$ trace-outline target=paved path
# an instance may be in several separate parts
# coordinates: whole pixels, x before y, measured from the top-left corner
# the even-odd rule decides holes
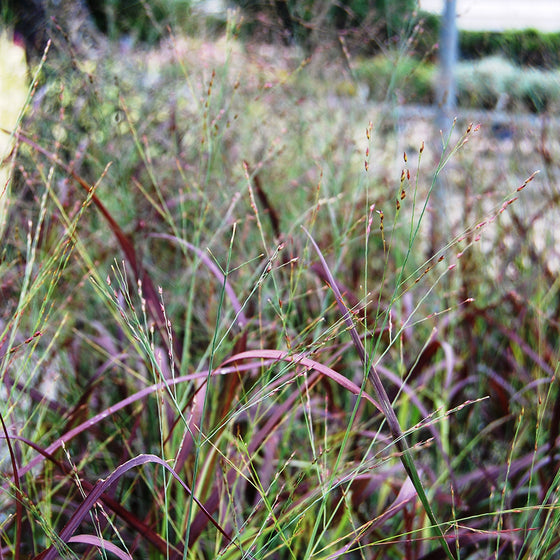
[[[503,111],[460,108],[457,108],[453,113],[458,119],[471,121],[474,123],[494,124],[499,123],[507,123],[517,127],[536,127],[552,123],[560,128],[560,117],[554,115],[546,114],[539,115],[528,113],[511,113]],[[438,114],[438,110],[435,106],[421,105],[404,105],[397,108],[388,104],[384,110],[385,114],[394,114],[399,118],[405,120],[424,119],[431,120],[435,120]]]

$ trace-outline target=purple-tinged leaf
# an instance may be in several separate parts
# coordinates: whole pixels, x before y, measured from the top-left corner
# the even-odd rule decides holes
[[[277,406],[262,428],[257,433],[252,436],[248,446],[247,453],[251,456],[257,451],[285,419],[290,410],[301,397],[300,391],[293,391],[284,402]],[[195,516],[190,528],[189,539],[188,545],[191,546],[199,537],[207,523],[208,519],[201,512]],[[218,509],[222,492],[221,488],[215,488],[210,497],[205,503],[206,510],[210,512],[214,512]],[[226,481],[230,488],[234,486],[236,478],[243,472],[239,469],[231,468],[226,476]],[[307,381],[308,388],[315,384],[321,376],[317,373],[312,373],[309,377]],[[301,391],[306,390],[302,387]],[[250,367],[254,367],[253,363]]]
[[[133,560],[133,558],[127,553],[112,543],[107,541],[106,540],[94,535],[88,535],[84,534],[74,536],[69,539],[67,543],[81,543],[95,546],[104,551],[110,552],[122,560]]]
[[[57,439],[44,450],[47,455],[51,455],[64,444],[101,421],[111,416],[120,410],[150,395],[168,387],[181,383],[207,379],[209,374],[207,370],[197,373],[179,377],[167,380],[163,383],[154,384],[147,387],[111,406],[70,430]],[[211,372],[210,376],[223,375],[254,369],[255,364],[250,364],[216,369]],[[44,456],[41,455],[31,460],[28,464],[19,469],[19,475],[21,476],[28,472],[34,467],[44,461]]]
[[[305,357],[303,354],[291,353],[285,351],[261,349],[243,352],[235,355],[225,360],[222,365],[226,365],[236,361],[247,359],[269,359],[297,364],[304,366],[309,369],[315,370],[325,376],[328,377],[350,392],[355,395],[361,395],[376,407],[381,413],[383,411],[379,404],[368,394],[357,385],[339,373],[315,360]]]
[[[203,504],[193,495],[190,489],[186,484],[170,465],[162,459],[154,455],[148,454],[142,454],[130,460],[116,468],[106,479],[100,479],[73,515],[59,534],[59,539],[63,542],[68,543],[73,534],[105,491],[112,485],[123,475],[130,470],[147,463],[155,463],[166,469],[179,483],[191,497],[208,519],[226,539],[228,543],[240,548],[220,525],[205,508]],[[42,555],[43,560],[52,560],[57,557],[58,553],[55,547],[51,546],[43,557]]]
[[[142,294],[146,301],[150,314],[158,326],[164,340],[168,339],[166,333],[167,323],[162,309],[157,291],[150,277],[142,267],[131,239],[122,229],[114,218],[94,192],[95,187],[89,184],[70,166],[66,164],[55,154],[50,152],[18,131],[18,140],[22,141],[36,151],[42,154],[54,164],[58,166],[77,182],[88,195],[93,203],[106,221],[117,240],[120,247],[136,278],[142,285]],[[103,178],[108,170],[110,163],[105,169],[102,175]],[[180,355],[179,349],[175,348],[176,353]],[[177,340],[174,336],[172,340]]]
[[[19,560],[20,556],[22,521],[23,510],[21,501],[18,495],[22,493],[19,481],[19,476],[17,463],[11,442],[11,438],[8,433],[3,417],[0,413],[0,419],[4,436],[7,442],[9,452],[13,471],[14,485],[17,491],[18,496],[16,500],[16,531],[15,554],[14,556],[15,560]]]
[[[155,531],[136,516],[129,511],[113,498],[104,493],[100,498],[104,505],[110,509],[146,540],[152,544],[159,552],[166,553],[170,547],[168,543],[158,535]],[[73,474],[70,468],[66,463],[59,462],[54,456],[47,453],[43,449],[33,442],[21,436],[11,436],[11,440],[19,440],[35,450],[54,465],[62,472],[67,475]],[[81,480],[81,485],[86,491],[90,491],[95,486],[86,480]]]

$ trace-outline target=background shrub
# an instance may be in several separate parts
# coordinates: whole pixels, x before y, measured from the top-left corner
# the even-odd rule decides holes
[[[509,30],[502,32],[480,31],[470,31],[462,30],[459,34],[459,47],[461,57],[468,60],[479,59],[483,57],[494,55],[502,56],[520,65],[539,66],[545,68],[552,68],[560,66],[560,33],[545,33],[531,29],[526,30]]]
[[[458,64],[455,72],[457,83],[457,93],[459,105],[465,107],[491,109],[497,108],[499,100],[502,109],[508,108],[539,113],[544,111],[557,109],[560,98],[560,72],[555,70],[523,69],[510,61],[500,56],[493,56],[477,61],[466,61]]]
[[[351,51],[372,53],[379,52],[382,45],[394,44],[408,35],[416,20],[414,13],[416,6],[416,0],[344,0],[340,1],[308,0],[233,0],[242,10],[246,20],[242,27],[242,34],[263,40],[281,39],[285,44],[296,43],[311,51],[317,48],[324,48],[326,42],[337,41],[340,36],[344,37]]]
[[[105,0],[99,1],[87,0],[89,8],[97,26],[102,32],[107,34],[111,39],[115,39],[122,35],[130,35],[141,41],[152,43],[158,40],[165,32],[166,25],[173,21],[175,26],[185,23],[189,15],[191,7],[191,0],[151,0],[147,3],[136,0]]]
[[[436,68],[434,64],[427,62],[420,62],[412,56],[400,56],[393,52],[393,56],[384,54],[375,56],[371,58],[362,58],[356,63],[355,73],[357,80],[367,84],[370,92],[370,98],[377,101],[385,101],[394,97],[398,99],[405,99],[411,103],[422,103],[429,104],[433,102],[434,96],[434,83]]]
[[[544,71],[536,69],[532,69],[519,74],[517,79],[512,84],[512,90],[515,98],[521,101],[526,108],[533,112],[540,113],[546,111],[552,111],[557,112],[560,107],[560,71]]]
[[[514,83],[519,74],[519,70],[510,62],[504,58],[497,56],[492,56],[479,61],[462,62],[457,65],[455,73],[457,84],[457,96],[459,105],[466,107],[481,107],[487,109],[494,109],[502,96],[511,92]]]

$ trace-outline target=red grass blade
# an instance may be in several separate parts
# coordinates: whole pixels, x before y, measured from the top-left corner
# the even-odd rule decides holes
[[[384,412],[379,405],[373,398],[354,383],[334,370],[312,359],[306,357],[302,354],[291,354],[285,351],[261,349],[243,352],[235,355],[225,360],[222,365],[226,365],[238,361],[245,359],[272,359],[272,360],[289,362],[302,365],[309,369],[315,370],[325,376],[331,379],[353,394],[358,396],[362,396],[377,408],[380,412]]]
[[[151,394],[176,384],[192,381],[200,379],[206,380],[208,376],[208,371],[203,371],[198,373],[174,378],[161,383],[152,385],[143,389],[99,413],[75,427],[57,439],[44,450],[48,454],[52,454],[64,444],[93,426],[97,423],[107,418],[122,409],[146,397]],[[225,375],[255,368],[254,364],[212,370],[211,375]],[[33,458],[27,465],[19,469],[20,477],[45,460],[43,455]]]
[[[159,552],[166,553],[170,548],[168,543],[163,539],[150,527],[124,507],[114,499],[104,493],[100,498],[102,502],[147,541],[151,543]],[[11,439],[20,441],[32,448],[57,467],[60,471],[66,475],[70,475],[72,471],[69,466],[57,460],[54,456],[50,454],[33,442],[21,436],[12,436]],[[81,480],[82,487],[87,491],[91,491],[95,485],[86,480]]]
[[[203,504],[193,495],[189,487],[183,481],[171,466],[164,460],[154,455],[148,454],[142,454],[130,460],[116,468],[106,479],[99,480],[59,534],[60,540],[66,543],[70,542],[72,536],[88,513],[106,490],[113,484],[123,475],[130,470],[147,463],[154,463],[158,464],[167,470],[181,485],[184,489],[192,498],[208,519],[227,540],[229,544],[236,546],[243,552],[239,546],[227,533],[205,508]],[[53,560],[57,557],[58,553],[55,547],[51,546],[43,557],[42,555],[43,560]]]
[[[0,413],[0,419],[5,438],[8,446],[13,471],[14,485],[16,488],[18,494],[22,494],[21,487],[20,488],[18,468],[16,459],[11,442],[11,439],[9,435],[2,415]],[[22,504],[20,499],[16,499],[16,527],[15,560],[19,560],[20,556],[21,537],[22,525],[22,519],[23,511]]]
[[[72,537],[67,541],[70,543],[81,543],[95,546],[104,551],[110,552],[122,560],[134,560],[131,556],[115,545],[97,536],[83,534],[85,535],[77,535]]]
[[[254,350],[239,353],[222,362],[221,367],[238,361],[250,359],[259,361],[235,367],[244,368],[252,368],[263,365],[262,359],[265,364],[281,361],[298,364],[317,372],[317,377],[309,376],[308,385],[312,385],[318,381],[321,375],[328,377],[353,394],[365,398],[381,412],[381,408],[375,400],[355,384],[347,379],[337,372],[315,360],[308,358],[301,354],[290,354],[284,351],[276,350]],[[248,449],[249,453],[255,453],[281,422],[287,412],[299,398],[299,391],[294,391],[285,402],[279,406],[261,429],[251,439]],[[199,513],[191,524],[189,536],[189,545],[195,542],[207,523],[207,519]],[[219,507],[220,491],[216,488],[205,503],[206,511],[213,512]],[[231,487],[239,473],[233,468],[226,474],[226,481]],[[286,382],[283,377],[277,384]],[[271,384],[271,390],[275,384]]]
[[[326,560],[334,560],[338,558],[343,557],[363,538],[387,520],[393,517],[410,503],[410,502],[418,496],[409,477],[407,477],[401,487],[397,496],[391,505],[386,508],[384,512],[365,524],[360,529],[359,534],[342,548],[329,556]]]

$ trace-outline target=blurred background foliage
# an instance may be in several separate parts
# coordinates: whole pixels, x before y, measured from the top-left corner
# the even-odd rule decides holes
[[[228,3],[218,0],[75,0],[64,2],[53,0],[4,0],[1,5],[2,20],[14,26],[16,35],[23,38],[29,60],[39,59],[48,36],[60,36],[59,29],[71,30],[64,39],[78,49],[94,49],[105,37],[128,45],[143,44],[154,45],[171,30],[215,39],[226,30],[227,7],[239,10],[242,18],[236,32],[242,41],[254,44],[274,44],[298,47],[306,54],[325,53],[342,58],[347,68],[346,82],[335,86],[338,93],[361,96],[378,102],[403,99],[412,104],[433,104],[438,81],[437,48],[440,29],[440,16],[419,9],[416,0],[232,0]],[[488,109],[505,108],[538,113],[557,110],[560,97],[560,33],[543,33],[529,29],[521,31],[490,32],[461,30],[459,34],[460,62],[456,69],[458,104],[463,107]]]
[[[364,55],[378,53],[406,38],[415,26],[419,26],[417,41],[411,54],[420,60],[434,56],[440,29],[440,17],[436,14],[419,10],[417,0],[231,0],[227,2],[220,0],[77,0],[62,2],[54,0],[3,0],[0,5],[2,21],[12,24],[36,41],[43,27],[49,25],[50,15],[61,21],[81,17],[86,9],[90,14],[97,28],[111,39],[129,36],[138,41],[152,44],[164,37],[170,25],[189,31],[197,31],[201,23],[200,13],[206,14],[211,29],[219,33],[225,29],[228,8],[239,8],[244,16],[240,31],[242,36],[269,41],[277,40],[311,49],[320,48],[325,40],[344,37],[353,53]],[[543,33],[533,29],[499,32],[461,30],[459,38],[461,58],[474,59],[492,55],[502,56],[516,64],[548,68],[557,67],[560,63],[560,33]]]

